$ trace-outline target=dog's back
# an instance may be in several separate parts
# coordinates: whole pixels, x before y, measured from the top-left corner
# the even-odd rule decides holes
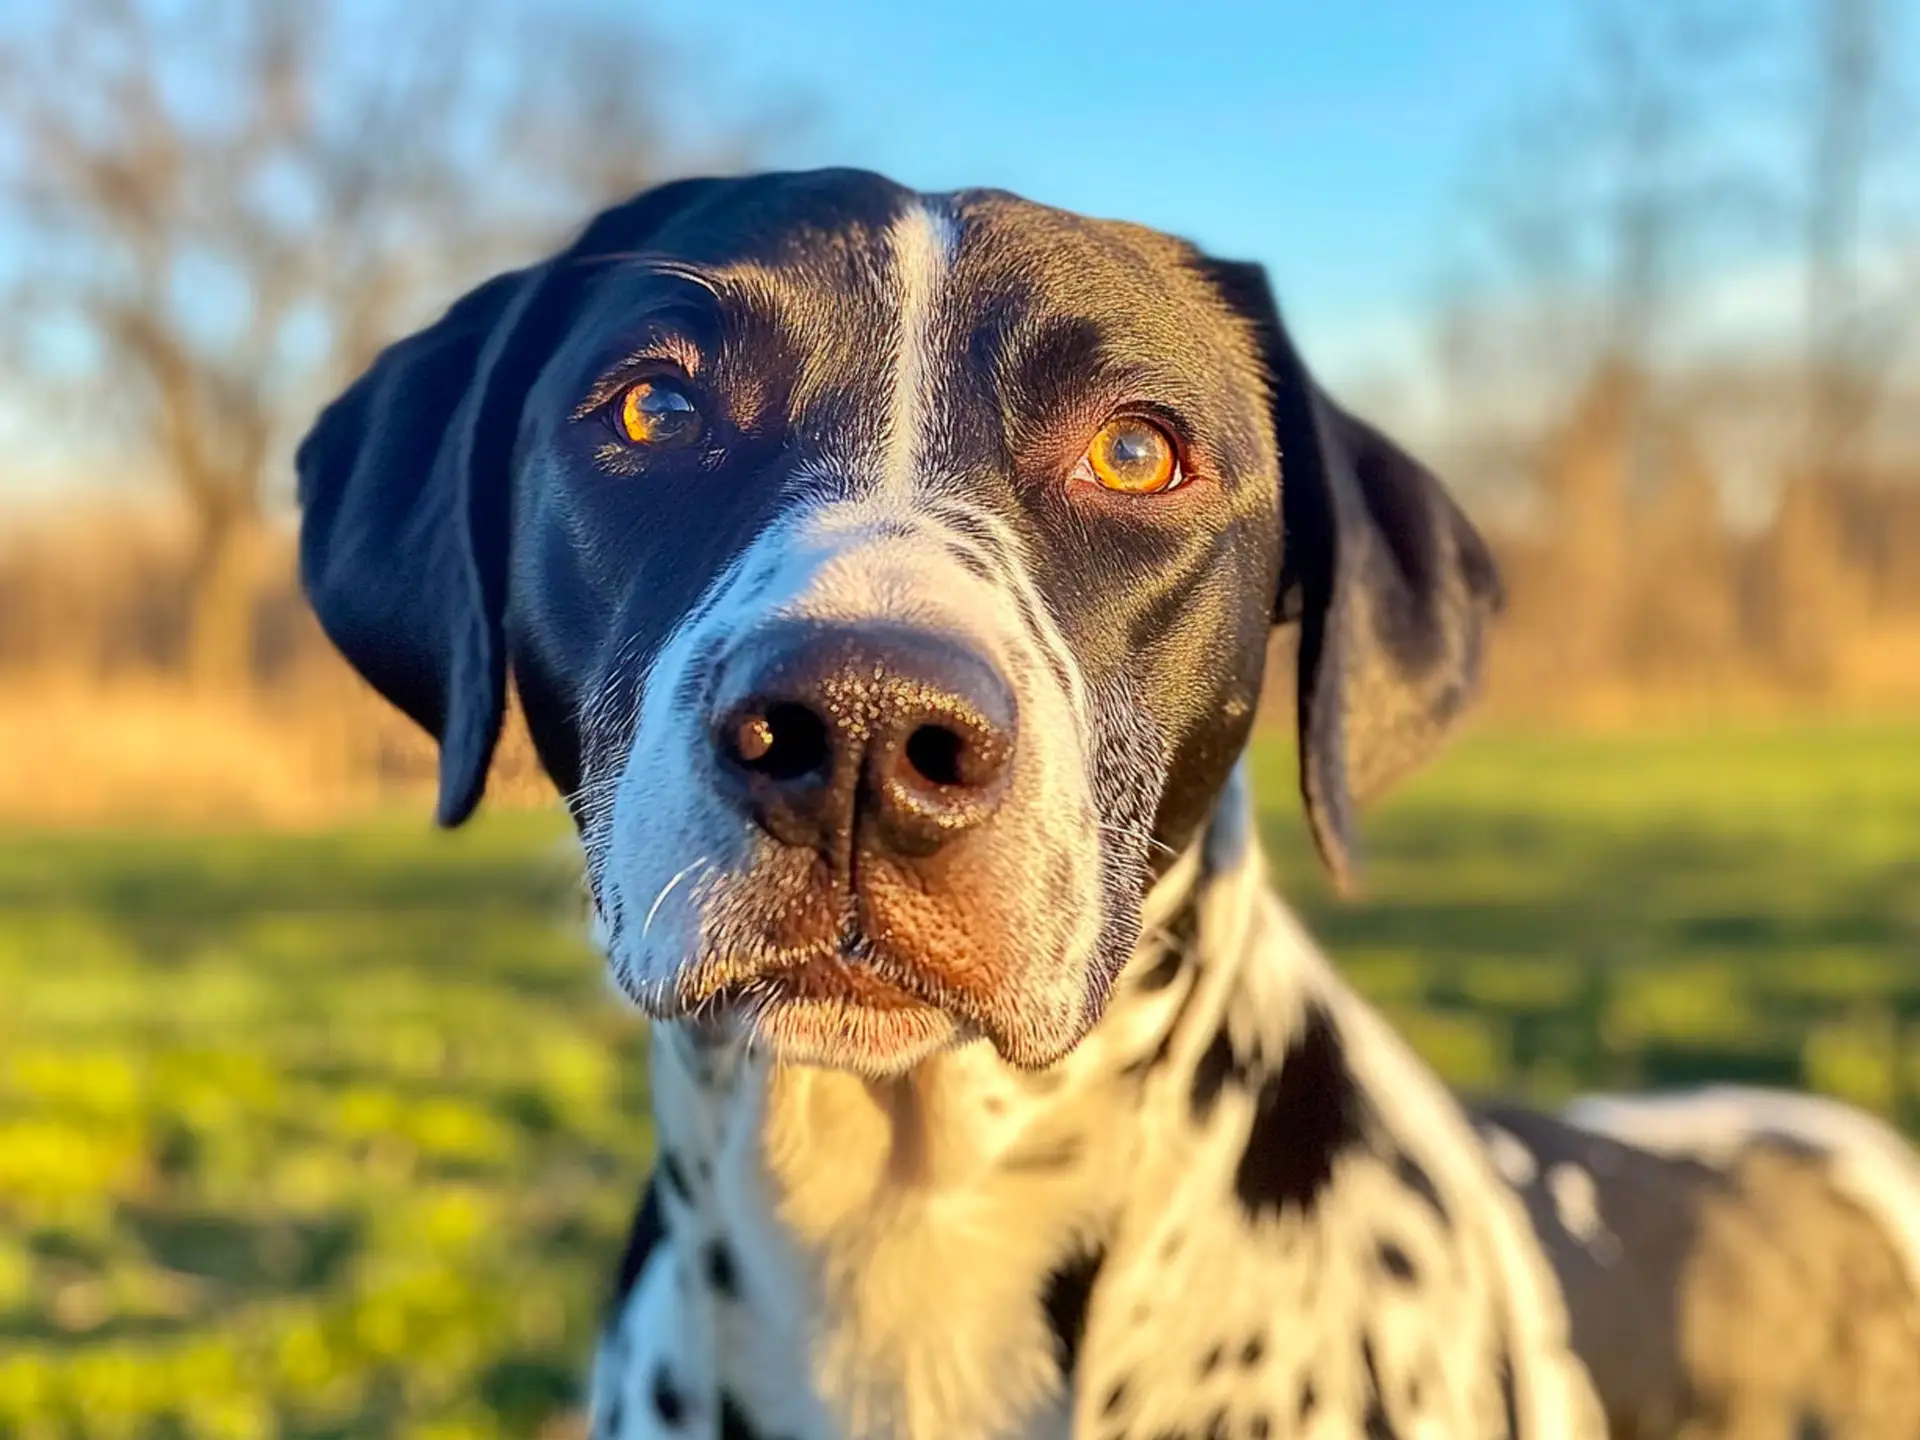
[[[1557,1118],[1504,1106],[1481,1106],[1476,1117],[1497,1168],[1520,1193],[1566,1296],[1574,1346],[1590,1370],[1617,1436],[1905,1437],[1920,1434],[1920,1162],[1890,1127],[1840,1102],[1811,1096],[1724,1086],[1671,1095],[1583,1097]]]

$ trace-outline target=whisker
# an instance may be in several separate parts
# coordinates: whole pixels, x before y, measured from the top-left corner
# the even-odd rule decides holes
[[[660,908],[672,890],[690,873],[698,867],[707,863],[707,857],[699,856],[684,867],[669,880],[652,903],[644,919],[640,938],[643,943]]]

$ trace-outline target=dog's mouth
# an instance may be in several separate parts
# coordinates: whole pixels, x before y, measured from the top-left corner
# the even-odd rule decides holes
[[[834,1003],[882,1012],[899,1011],[927,1006],[928,1002],[874,973],[838,956],[820,957],[747,979],[723,983],[706,997],[698,1008],[734,1009],[742,1006],[788,1003]]]
[[[746,1042],[751,1050],[776,1061],[891,1074],[939,1050],[983,1040],[1015,1067],[1034,1070],[1055,1062],[1083,1036],[1104,997],[1102,956],[1080,951],[1094,930],[1070,905],[1058,857],[1042,853],[1017,866],[997,847],[975,847],[915,868],[896,856],[859,854],[850,875],[798,847],[767,847],[748,864],[708,869],[662,904],[651,900],[640,925],[613,934],[614,973],[631,998],[655,1020],[683,1024],[706,1044]],[[1051,908],[1037,897],[1059,894]]]
[[[974,998],[946,984],[927,970],[878,952],[866,939],[849,933],[833,949],[747,964],[714,959],[698,963],[675,984],[670,1004],[655,1010],[656,1018],[689,1021],[706,1032],[743,1039],[783,1063],[810,1064],[877,1073],[904,1069],[961,1038],[994,1034],[998,1027]]]
[[[908,1068],[970,1032],[978,1033],[962,1002],[927,980],[902,983],[881,970],[844,954],[814,956],[793,965],[722,983],[691,1008],[704,1024],[738,1036],[779,1062],[827,1066],[869,1073],[891,1073]]]

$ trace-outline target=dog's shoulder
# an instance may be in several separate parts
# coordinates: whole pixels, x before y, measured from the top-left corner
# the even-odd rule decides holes
[[[1559,1297],[1514,1194],[1500,1181],[1458,1105],[1333,970],[1277,901],[1268,896],[1252,906],[1253,921],[1223,935],[1203,906],[1200,941],[1184,975],[1156,978],[1170,991],[1188,985],[1178,1036],[1156,1057],[1139,1113],[1153,1140],[1138,1192],[1152,1199],[1124,1211],[1088,1310],[1077,1415],[1086,1432],[1288,1435],[1305,1432],[1573,1436],[1599,1432],[1586,1375],[1568,1348]]]

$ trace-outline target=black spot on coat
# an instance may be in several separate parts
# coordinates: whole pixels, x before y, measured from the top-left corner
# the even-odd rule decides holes
[[[1236,1172],[1234,1191],[1249,1219],[1277,1215],[1289,1207],[1309,1213],[1330,1182],[1339,1157],[1365,1143],[1367,1104],[1347,1064],[1341,1041],[1330,1017],[1317,1005],[1308,1006],[1301,1028],[1277,1069],[1260,1083],[1248,1141]]]
[[[1407,1189],[1429,1205],[1445,1229],[1452,1229],[1451,1216],[1430,1175],[1412,1156],[1402,1151],[1395,1156],[1394,1165],[1395,1178]]]
[[[616,1314],[625,1304],[651,1256],[665,1234],[656,1186],[650,1181],[644,1190],[624,1247],[617,1272],[613,1300],[613,1309]]]
[[[1391,1240],[1382,1240],[1377,1243],[1377,1258],[1382,1269],[1395,1280],[1410,1284],[1417,1280],[1417,1270],[1411,1258],[1402,1246]]]
[[[1042,1306],[1053,1338],[1056,1359],[1063,1377],[1072,1376],[1083,1338],[1092,1291],[1105,1257],[1104,1247],[1077,1254],[1053,1271],[1047,1280],[1042,1297]]]
[[[1366,1404],[1363,1420],[1363,1429],[1366,1440],[1398,1440],[1397,1433],[1385,1410],[1376,1355],[1371,1337],[1362,1340],[1362,1356],[1366,1379]]]
[[[686,1403],[666,1366],[662,1364],[656,1367],[652,1376],[650,1394],[652,1406],[663,1424],[670,1428],[678,1428],[686,1417]]]
[[[683,1167],[672,1150],[663,1148],[660,1155],[659,1168],[669,1187],[681,1202],[691,1205],[693,1198],[692,1190]]]
[[[1167,988],[1178,977],[1183,966],[1185,957],[1178,948],[1168,948],[1161,953],[1151,968],[1142,974],[1137,986],[1142,992],[1151,993]]]
[[[1239,1064],[1228,1032],[1224,1025],[1213,1037],[1195,1065],[1190,1098],[1192,1114],[1197,1121],[1204,1121],[1209,1117],[1222,1091],[1231,1080],[1237,1082],[1241,1077]]]
[[[739,1290],[738,1274],[731,1251],[724,1241],[716,1240],[709,1243],[705,1251],[705,1271],[708,1284],[714,1293],[726,1299],[738,1298]]]
[[[723,1391],[720,1400],[720,1440],[759,1440],[758,1433],[749,1422],[734,1397]]]

